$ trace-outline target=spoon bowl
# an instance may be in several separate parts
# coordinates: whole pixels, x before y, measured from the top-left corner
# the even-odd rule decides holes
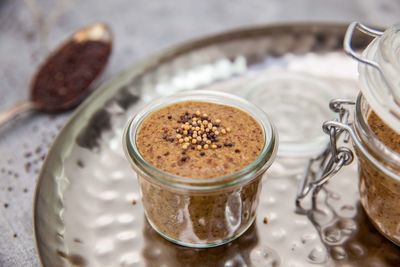
[[[91,85],[103,71],[108,61],[112,48],[112,35],[111,31],[107,25],[103,23],[96,23],[83,28],[76,32],[64,42],[52,53],[47,58],[39,68],[31,83],[30,100],[18,103],[10,109],[0,114],[0,126],[23,112],[34,110],[52,113],[58,113],[66,111],[75,107],[90,94]]]

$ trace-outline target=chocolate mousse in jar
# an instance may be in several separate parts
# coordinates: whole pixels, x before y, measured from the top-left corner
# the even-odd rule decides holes
[[[323,160],[321,175],[310,183],[305,178],[298,195],[297,200],[298,209],[302,210],[301,201],[307,193],[313,191],[315,195],[324,183],[338,171],[341,167],[350,163],[353,157],[352,152],[340,142],[340,138],[347,140],[346,133],[350,135],[358,161],[360,201],[366,213],[376,228],[387,238],[396,244],[400,246],[400,24],[393,26],[382,32],[370,28],[362,24],[354,22],[348,28],[344,42],[345,51],[359,62],[359,86],[361,91],[356,102],[345,100],[333,100],[330,105],[331,109],[339,114],[339,120],[326,122],[323,126],[324,131],[330,135],[331,142],[324,154],[320,156]],[[359,30],[364,33],[375,37],[366,49],[360,54],[352,49],[351,44],[355,30]],[[313,172],[309,168],[309,173]]]
[[[224,93],[202,90],[185,92],[155,100],[136,114],[128,124],[124,136],[124,147],[126,155],[137,174],[145,215],[150,225],[162,236],[168,240],[184,246],[202,248],[218,246],[231,241],[243,234],[254,222],[260,194],[262,177],[275,158],[278,144],[277,130],[263,111],[244,99]]]

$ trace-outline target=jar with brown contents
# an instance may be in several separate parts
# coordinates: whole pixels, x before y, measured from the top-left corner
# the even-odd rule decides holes
[[[354,138],[358,138],[358,142],[355,142],[355,151],[357,155],[359,163],[359,171],[360,181],[359,185],[360,197],[361,202],[367,214],[373,223],[381,233],[394,242],[400,245],[400,148],[400,134],[398,134],[392,129],[373,111],[364,98],[360,96],[357,103],[354,127]]]
[[[178,244],[193,247],[211,247],[226,243],[242,235],[253,223],[261,189],[261,178],[274,159],[277,149],[277,138],[275,129],[262,111],[243,99],[223,93],[204,91],[182,93],[174,96],[160,99],[152,103],[135,116],[128,126],[124,138],[126,155],[137,172],[146,216],[151,226],[160,234],[167,239]]]
[[[343,166],[349,164],[353,158],[352,153],[347,147],[337,147],[342,145],[342,133],[349,133],[358,159],[360,200],[365,211],[376,228],[387,238],[400,246],[400,107],[400,87],[399,83],[400,69],[398,52],[400,48],[400,25],[394,25],[383,33],[369,28],[359,23],[353,23],[349,26],[344,43],[345,51],[360,62],[359,69],[359,79],[361,92],[355,103],[348,100],[335,100],[331,102],[330,107],[339,114],[339,120],[326,122],[323,126],[325,132],[329,134],[331,139],[331,144],[321,157],[327,164],[323,164],[322,175],[312,181],[306,176],[296,200],[298,208],[302,210],[301,201],[310,191],[315,196],[321,186]],[[351,49],[351,40],[353,33],[357,29],[376,37],[361,56]],[[351,113],[348,105],[355,105],[354,119],[349,119]],[[308,173],[313,173],[309,168]]]

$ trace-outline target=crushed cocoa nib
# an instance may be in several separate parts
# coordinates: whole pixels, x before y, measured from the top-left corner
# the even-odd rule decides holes
[[[182,162],[185,162],[189,160],[190,158],[187,156],[183,156],[181,159]]]

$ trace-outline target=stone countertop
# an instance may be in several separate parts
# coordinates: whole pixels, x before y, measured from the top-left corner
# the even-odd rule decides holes
[[[101,80],[105,80],[149,55],[160,50],[186,40],[208,34],[244,26],[271,23],[315,21],[332,22],[346,22],[357,20],[371,24],[386,26],[397,22],[400,11],[400,2],[396,0],[337,0],[333,1],[295,0],[254,0],[250,1],[238,0],[203,1],[183,0],[166,1],[158,0],[149,1],[143,0],[86,1],[68,0],[2,0],[0,4],[0,111],[6,110],[11,104],[28,99],[30,78],[47,53],[75,30],[94,21],[103,21],[109,24],[113,30],[115,43],[112,57],[109,65]],[[0,267],[39,266],[36,256],[32,226],[32,202],[37,176],[47,151],[55,137],[70,115],[69,113],[56,116],[36,113],[24,115],[8,124],[0,130]]]

